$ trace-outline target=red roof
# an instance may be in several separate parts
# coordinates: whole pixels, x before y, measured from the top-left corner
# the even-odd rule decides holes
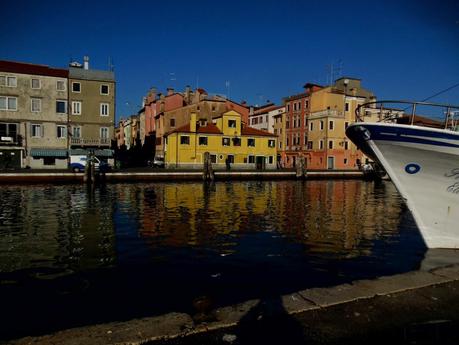
[[[249,127],[243,127],[241,133],[244,136],[262,136],[277,137],[273,133]],[[206,126],[198,127],[196,132],[199,134],[216,134],[221,135],[223,134],[218,127],[214,124],[207,124]],[[165,134],[167,135],[174,133],[191,133],[189,123],[183,126],[171,131]]]
[[[277,137],[274,134],[269,132],[257,129],[250,127],[243,127],[241,133],[242,135],[249,136],[264,136]]]
[[[251,116],[258,115],[270,112],[271,111],[282,108],[283,107],[282,105],[278,106],[274,105],[269,105],[271,106],[265,107],[261,109],[256,110],[253,115],[249,115]]]
[[[223,134],[216,125],[212,124],[207,124],[206,126],[202,126],[197,128],[197,133],[200,134]],[[167,135],[174,133],[191,133],[190,126],[190,124],[187,124],[183,126],[171,131],[166,134]]]
[[[26,74],[37,75],[58,77],[67,78],[69,73],[67,69],[62,69],[50,68],[49,66],[17,62],[0,60],[0,71],[4,72]]]

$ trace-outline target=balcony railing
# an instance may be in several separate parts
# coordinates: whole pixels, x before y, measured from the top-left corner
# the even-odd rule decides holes
[[[71,137],[71,145],[91,146],[110,146],[111,143],[111,139],[107,138],[91,139],[81,138],[77,138],[73,137],[72,139]]]
[[[21,146],[22,144],[22,136],[20,135],[8,135],[0,134],[0,145],[5,146],[5,145],[16,146]]]
[[[328,109],[322,111],[314,112],[309,115],[309,119],[319,118],[328,116],[339,117],[344,117],[344,113],[341,111]]]

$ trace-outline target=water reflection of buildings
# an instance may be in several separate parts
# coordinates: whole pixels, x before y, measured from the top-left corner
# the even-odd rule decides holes
[[[281,181],[279,182],[254,182],[203,184],[198,183],[166,184],[153,184],[142,190],[140,197],[141,219],[139,219],[140,233],[152,246],[177,246],[217,247],[221,252],[231,252],[235,250],[236,238],[246,233],[255,232],[275,232],[297,242],[305,244],[308,250],[347,256],[369,254],[373,239],[390,237],[396,234],[400,217],[400,201],[391,185],[387,191],[384,186],[377,187],[373,184],[360,181]]]
[[[280,213],[284,215],[296,215],[292,217],[287,216],[280,231],[305,244],[311,250],[317,252],[334,253],[347,256],[369,254],[373,240],[378,239],[389,238],[397,233],[401,210],[401,201],[390,184],[387,191],[385,185],[375,186],[374,184],[360,181],[311,181],[306,183],[287,184],[279,190]]]
[[[113,212],[111,203],[107,202],[106,191],[98,189],[93,193],[89,192],[82,186],[12,186],[2,188],[0,195],[2,202],[0,206],[0,272],[9,272],[23,269],[38,268],[57,273],[64,271],[86,270],[112,264],[115,259]]]

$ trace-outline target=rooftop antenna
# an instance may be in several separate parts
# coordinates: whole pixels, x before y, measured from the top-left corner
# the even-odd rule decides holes
[[[225,84],[227,91],[227,99],[231,99],[230,96],[230,81],[226,81]]]
[[[108,59],[108,65],[109,71],[113,72],[114,70],[114,66],[113,61],[111,56],[109,56]]]

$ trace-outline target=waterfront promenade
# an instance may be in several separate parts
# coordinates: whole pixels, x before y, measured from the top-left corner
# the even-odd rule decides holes
[[[203,179],[203,172],[198,170],[170,170],[158,169],[138,168],[134,169],[114,170],[106,173],[104,177],[105,181],[109,182],[162,181],[195,181]],[[72,183],[83,182],[84,177],[84,173],[76,173],[65,170],[18,170],[14,171],[0,171],[0,184],[5,183]],[[273,170],[259,171],[237,170],[226,171],[222,170],[215,171],[215,180],[258,180],[285,179],[297,179],[296,171],[289,169],[284,170]],[[363,178],[363,172],[356,170],[311,170],[303,177],[310,179],[342,179]]]
[[[363,280],[328,288],[313,288],[267,300],[251,300],[235,305],[190,315],[183,313],[171,313],[160,316],[72,329],[41,337],[29,337],[10,342],[17,345],[34,344],[210,344],[303,344],[367,344],[394,343],[417,344],[455,344],[459,339],[457,328],[459,321],[459,265],[449,265],[428,270],[422,270],[371,280]]]

